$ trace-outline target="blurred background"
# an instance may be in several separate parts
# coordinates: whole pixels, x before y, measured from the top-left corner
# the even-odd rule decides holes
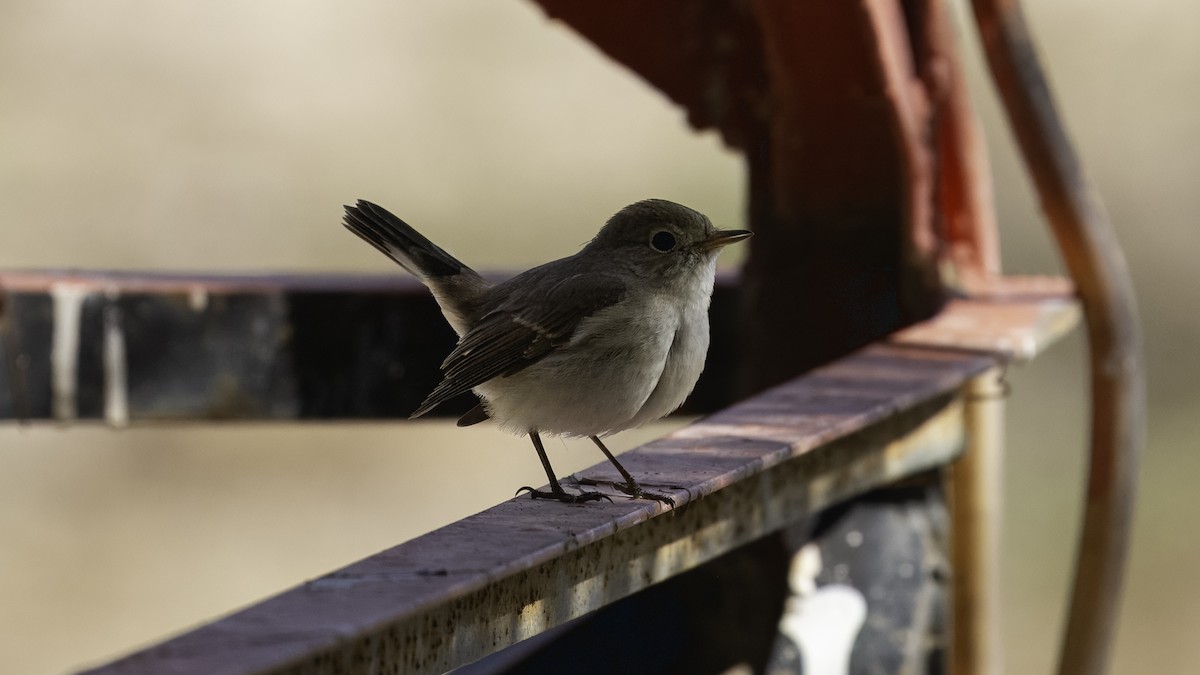
[[[339,226],[341,205],[361,196],[383,203],[478,269],[521,268],[575,251],[613,211],[652,195],[690,204],[725,226],[739,226],[744,202],[742,163],[711,134],[695,134],[669,102],[527,2],[414,1],[145,3],[128,0],[9,0],[0,6],[0,268],[70,267],[175,270],[389,272],[392,265]],[[484,425],[463,429],[435,422],[400,424],[152,426],[117,431],[91,426],[0,427],[0,673],[55,673],[103,661],[506,499],[515,486],[541,480],[541,469],[527,443]],[[1194,483],[1200,474],[1200,296],[1192,285],[1200,245],[1200,113],[1200,5],[1186,1],[1045,0],[1026,4],[1066,120],[1119,229],[1137,286],[1147,333],[1151,414],[1128,591],[1116,655],[1116,673],[1200,673],[1200,599],[1194,584],[1200,556]],[[1004,560],[1005,630],[1009,673],[1050,673],[1061,627],[1079,508],[1085,435],[1084,344],[1077,334],[1031,365],[1011,373]],[[974,41],[967,39],[971,84],[991,145],[1008,273],[1062,272],[984,75]],[[599,461],[589,443],[555,441],[548,448],[561,474]],[[628,448],[682,422],[617,436],[615,447]]]

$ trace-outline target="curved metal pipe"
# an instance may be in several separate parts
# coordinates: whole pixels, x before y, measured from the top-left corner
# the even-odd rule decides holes
[[[1058,671],[1062,675],[1098,675],[1107,672],[1119,606],[1136,489],[1137,468],[1145,430],[1145,380],[1140,329],[1132,284],[1115,233],[1097,193],[1091,188],[1058,115],[1018,0],[972,0],[976,21],[995,83],[1070,275],[1076,285],[1084,311],[1090,355],[1091,399],[1090,465],[1085,510],[1076,562],[1074,584]]]

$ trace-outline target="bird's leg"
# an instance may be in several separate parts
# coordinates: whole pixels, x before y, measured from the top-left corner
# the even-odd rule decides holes
[[[643,491],[640,485],[626,469],[619,463],[615,457],[606,447],[597,436],[590,436],[590,438],[616,468],[624,479],[625,483],[613,483],[614,487],[634,499],[644,499],[658,501],[670,505],[673,509],[675,504],[673,499],[667,496]]]
[[[548,478],[551,489],[550,492],[540,491],[528,486],[524,486],[518,489],[517,494],[528,491],[533,499],[543,498],[548,499],[554,499],[566,503],[579,503],[603,499],[611,500],[608,496],[598,492],[582,492],[577,495],[567,493],[560,485],[551,466],[539,435],[536,431],[531,431],[529,434]]]

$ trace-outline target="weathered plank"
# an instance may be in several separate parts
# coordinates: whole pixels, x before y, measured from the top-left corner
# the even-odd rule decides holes
[[[854,494],[948,462],[963,449],[962,407],[958,398],[963,383],[996,362],[995,357],[961,351],[881,344],[863,350],[623,455],[623,462],[647,484],[676,498],[678,509],[623,499],[580,507],[516,498],[315,580],[242,611],[92,672],[99,673],[248,673],[441,672],[576,617],[692,567]],[[618,476],[599,465],[581,473],[603,485]]]

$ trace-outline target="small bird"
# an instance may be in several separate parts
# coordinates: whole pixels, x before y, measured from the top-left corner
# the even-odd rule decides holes
[[[708,315],[718,252],[725,246],[752,236],[746,230],[719,230],[701,213],[670,201],[651,199],[628,205],[613,216],[584,248],[574,255],[538,266],[496,285],[489,282],[387,210],[363,200],[345,208],[344,226],[406,269],[428,287],[460,341],[442,364],[443,379],[411,416],[415,419],[463,392],[474,391],[482,402],[458,420],[461,427],[493,418],[505,432],[529,435],[549,480],[550,492],[521,487],[533,497],[576,503],[610,498],[599,492],[568,493],[560,485],[543,446],[541,434],[590,437],[625,480],[613,486],[633,498],[675,504],[668,496],[646,492],[599,439],[658,419],[677,409],[691,392],[703,368],[710,339]]]

